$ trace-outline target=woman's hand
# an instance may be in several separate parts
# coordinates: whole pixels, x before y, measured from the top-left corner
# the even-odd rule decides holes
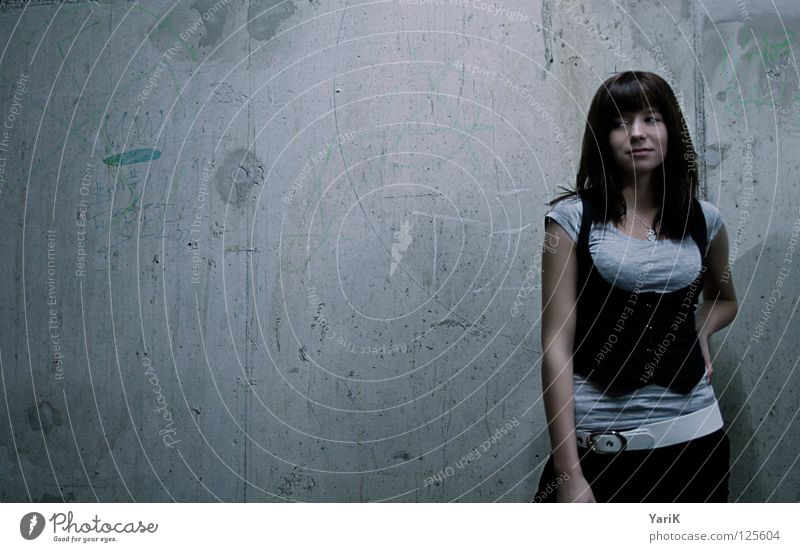
[[[708,339],[708,335],[703,332],[698,333],[698,340],[706,368],[706,372],[707,382],[710,383],[712,375],[714,371],[711,361],[709,347]]]
[[[556,499],[560,503],[595,503],[596,501],[590,486],[582,474],[572,476],[567,479],[558,487]]]

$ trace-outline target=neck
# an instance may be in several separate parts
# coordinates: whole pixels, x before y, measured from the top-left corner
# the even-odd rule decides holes
[[[621,191],[629,210],[633,210],[639,213],[648,213],[657,209],[652,173],[637,173],[635,179],[632,174],[626,174],[620,175]]]

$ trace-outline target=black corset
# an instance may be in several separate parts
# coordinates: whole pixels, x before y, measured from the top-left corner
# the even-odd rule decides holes
[[[583,210],[580,232],[577,245],[578,265],[578,292],[573,364],[574,371],[608,390],[628,392],[652,383],[685,394],[689,393],[705,374],[705,365],[697,338],[694,313],[702,288],[707,265],[705,252],[707,240],[706,226],[702,210],[698,202],[693,198],[697,212],[690,234],[700,249],[702,267],[694,282],[681,289],[666,293],[629,291],[611,284],[599,274],[589,251],[589,232],[592,224],[591,207],[588,198],[582,198]]]

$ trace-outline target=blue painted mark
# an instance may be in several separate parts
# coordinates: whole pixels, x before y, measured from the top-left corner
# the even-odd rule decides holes
[[[155,160],[159,158],[161,154],[161,151],[151,148],[144,148],[124,152],[126,153],[114,155],[103,160],[104,163],[110,166],[120,166]]]

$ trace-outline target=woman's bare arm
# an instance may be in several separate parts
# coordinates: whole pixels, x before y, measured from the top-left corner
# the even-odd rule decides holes
[[[583,477],[579,461],[575,433],[573,371],[572,359],[576,320],[577,282],[577,258],[574,242],[562,227],[550,219],[547,219],[545,241],[542,254],[542,380],[544,404],[556,474],[568,476],[558,490],[558,501],[594,501],[591,490]]]
[[[695,314],[695,323],[700,345],[707,367],[707,375],[709,382],[713,372],[708,344],[708,339],[712,334],[728,325],[736,316],[738,309],[738,304],[733,282],[731,269],[728,258],[729,253],[728,236],[724,223],[709,246],[703,293],[703,301]]]

